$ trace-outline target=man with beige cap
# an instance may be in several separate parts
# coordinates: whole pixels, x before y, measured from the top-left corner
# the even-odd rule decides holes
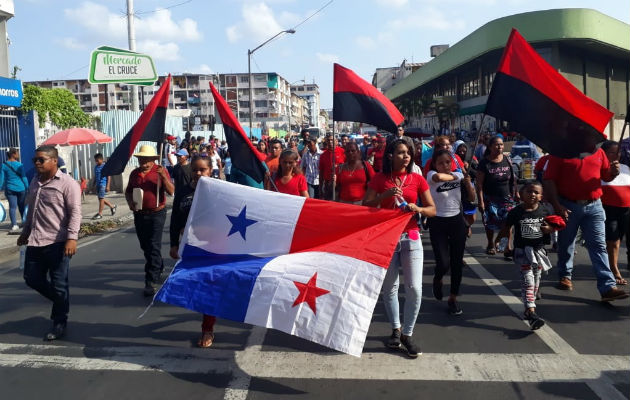
[[[166,216],[165,206],[166,202],[166,193],[172,195],[174,191],[167,169],[154,163],[159,157],[154,147],[149,145],[142,145],[138,153],[134,154],[139,163],[139,167],[133,170],[130,175],[128,184],[125,191],[125,197],[130,208],[134,213],[134,222],[136,233],[145,256],[145,282],[144,295],[148,297],[155,294],[155,285],[159,283],[159,279],[163,269],[163,260],[161,254],[162,235]]]

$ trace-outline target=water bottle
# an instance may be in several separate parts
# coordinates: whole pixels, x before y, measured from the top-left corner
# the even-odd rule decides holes
[[[25,265],[25,257],[27,245],[23,245],[19,247],[20,256],[19,261],[19,269],[22,270],[24,269]]]
[[[507,237],[503,237],[500,241],[497,247],[498,252],[504,252],[508,244],[508,239]]]
[[[395,199],[395,203],[398,208],[403,211],[406,211],[407,209],[408,204],[404,198],[400,196],[397,196]]]

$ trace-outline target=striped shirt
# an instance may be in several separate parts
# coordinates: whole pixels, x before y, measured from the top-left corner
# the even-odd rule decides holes
[[[305,151],[302,158],[301,163],[301,167],[306,179],[307,183],[313,185],[319,185],[319,163],[320,157],[322,153],[318,148],[314,154],[309,150]]]

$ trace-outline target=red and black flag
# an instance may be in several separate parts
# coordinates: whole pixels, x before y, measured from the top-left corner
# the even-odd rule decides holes
[[[166,115],[169,99],[171,76],[170,74],[158,91],[153,97],[140,116],[138,120],[116,147],[103,168],[102,173],[103,176],[110,176],[120,174],[124,171],[125,166],[133,154],[137,144],[140,141],[151,141],[161,144],[164,138]]]
[[[395,133],[398,125],[404,121],[404,118],[396,107],[388,98],[372,85],[358,76],[353,71],[335,63],[334,68],[333,113],[333,119],[336,121],[351,121],[368,123],[384,130]]]
[[[486,106],[486,114],[509,122],[512,129],[522,134],[545,151],[558,157],[567,158],[578,157],[580,153],[594,152],[596,144],[605,140],[606,136],[603,132],[613,114],[593,100],[583,94],[541,57],[516,30],[512,30],[498,68]]]
[[[232,166],[250,177],[259,183],[263,181],[266,170],[264,163],[266,157],[255,148],[245,133],[237,119],[223,97],[219,93],[211,82],[210,87],[215,100],[215,105],[222,122],[225,136],[230,154]]]

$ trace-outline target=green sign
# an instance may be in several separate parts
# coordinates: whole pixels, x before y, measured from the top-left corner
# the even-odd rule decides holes
[[[101,46],[93,51],[91,56],[90,69],[88,80],[90,84],[109,83],[124,83],[149,86],[154,84],[158,77],[153,60],[147,55],[116,48]]]

